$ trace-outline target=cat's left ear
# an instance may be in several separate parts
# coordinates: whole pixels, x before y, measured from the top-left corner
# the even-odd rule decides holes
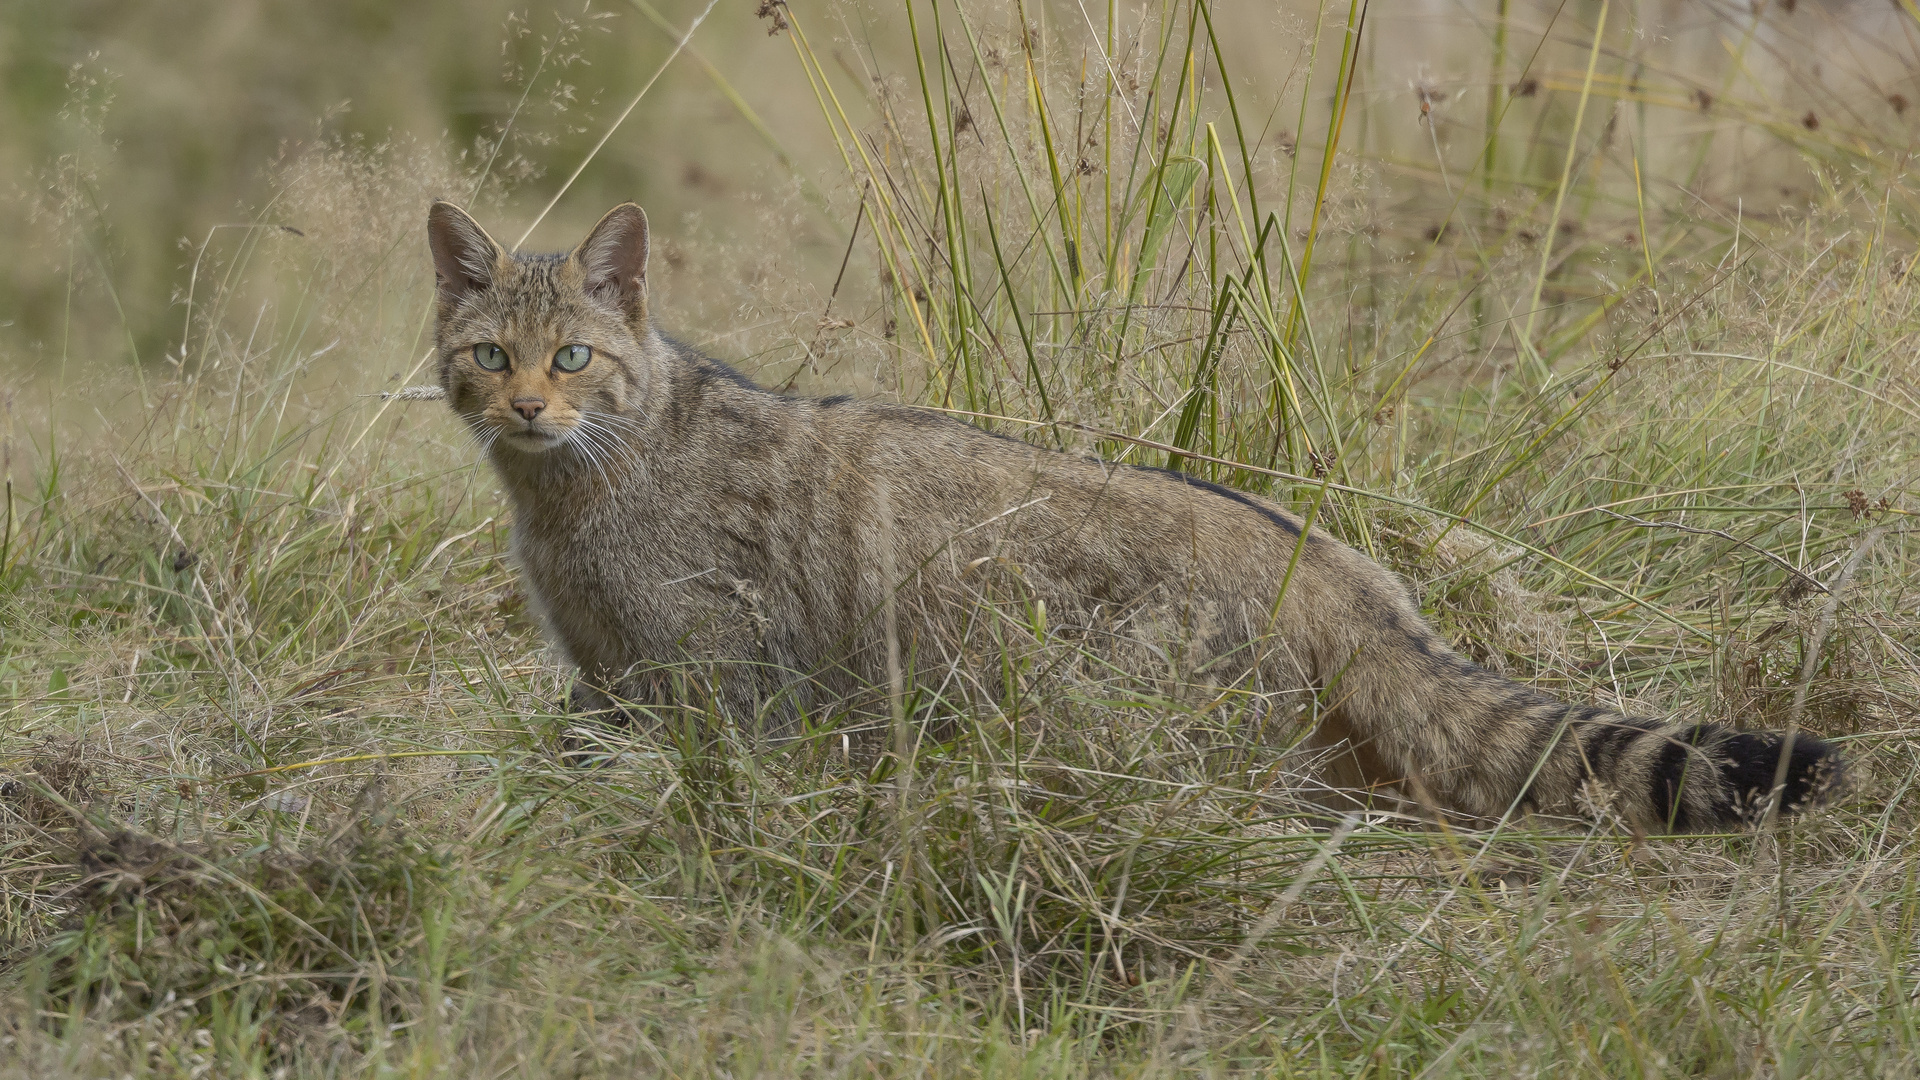
[[[569,257],[584,270],[586,291],[618,306],[633,326],[643,324],[647,313],[645,276],[648,258],[648,222],[639,205],[629,202],[617,206],[608,212]]]

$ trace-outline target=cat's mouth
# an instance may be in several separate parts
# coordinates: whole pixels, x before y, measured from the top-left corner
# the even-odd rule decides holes
[[[524,453],[542,453],[557,447],[568,440],[568,432],[546,428],[520,428],[504,431],[499,439],[507,445]]]

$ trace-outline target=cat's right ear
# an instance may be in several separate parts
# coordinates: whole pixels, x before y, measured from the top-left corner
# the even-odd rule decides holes
[[[505,253],[470,215],[451,202],[436,200],[429,209],[428,234],[436,272],[437,293],[442,304],[450,307],[471,295],[489,288],[506,264]]]

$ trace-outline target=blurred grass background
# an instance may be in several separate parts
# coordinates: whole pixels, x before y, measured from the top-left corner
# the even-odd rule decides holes
[[[17,4],[0,23],[0,168],[8,179],[0,239],[12,254],[0,276],[0,362],[26,380],[44,379],[79,356],[91,371],[159,361],[180,344],[174,324],[194,258],[204,244],[216,261],[243,242],[229,226],[271,218],[277,169],[320,146],[424,147],[469,169],[491,160],[488,185],[515,234],[588,151],[701,7],[624,3],[539,9],[492,3],[305,4],[268,0],[174,8],[134,3]],[[1367,219],[1367,259],[1408,257],[1425,234],[1461,211],[1501,210],[1554,184],[1579,105],[1589,35],[1606,4],[1572,4],[1497,3],[1484,12],[1429,2],[1372,14],[1346,85],[1340,87],[1339,42],[1354,14],[1295,5],[1220,11],[1219,61],[1248,105],[1260,184],[1304,196],[1288,148],[1325,146],[1327,102],[1350,94],[1336,186]],[[1613,9],[1592,85],[1590,124],[1607,128],[1603,160],[1579,169],[1572,218],[1645,216],[1653,229],[1795,214],[1833,193],[1832,171],[1909,146],[1920,89],[1908,63],[1914,30],[1897,6],[1708,4],[1630,4]],[[738,4],[717,7],[694,43],[586,170],[531,243],[563,247],[600,206],[640,198],[694,259],[726,242],[776,243],[810,279],[830,275],[850,224],[829,199],[838,158],[819,107],[767,22]],[[868,79],[903,77],[908,34],[899,10],[853,6],[824,13],[836,41],[822,61],[861,91],[844,104],[868,122]],[[1043,60],[1057,76],[1090,60],[1068,45],[1086,13],[1037,5],[1026,17],[1064,43]],[[788,199],[805,189],[814,206],[771,239],[756,205]],[[989,7],[978,16],[998,34],[1014,15]],[[1640,191],[1621,164],[1624,154],[1640,166]]]
[[[1532,2],[1286,5],[722,3],[626,119],[620,118],[704,7],[235,3],[1,7],[0,522],[0,1076],[727,1075],[1908,1076],[1916,1069],[1915,619],[1916,191],[1910,180],[1920,23],[1908,4]],[[1004,683],[918,699],[944,740],[874,763],[843,752],[829,715],[793,743],[762,747],[717,716],[682,716],[720,741],[598,733],[613,760],[588,773],[558,762],[566,675],[544,651],[504,553],[504,506],[445,409],[381,396],[422,377],[431,280],[420,229],[433,196],[469,202],[499,238],[563,249],[619,199],[645,203],[654,221],[656,310],[668,328],[779,388],[860,392],[949,409],[1028,440],[1196,472],[1281,499],[1410,578],[1443,632],[1480,661],[1573,698],[1762,727],[1798,723],[1847,745],[1856,783],[1841,806],[1763,837],[1645,838],[1554,822],[1461,833],[1390,817],[1329,823],[1300,802],[1311,776],[1270,702],[1180,695],[1149,681],[1048,679],[1086,659],[1006,611]]]
[[[179,343],[176,317],[193,262],[210,229],[272,218],[276,171],[321,146],[415,148],[475,173],[490,159],[489,195],[520,194],[537,180],[557,186],[661,61],[699,7],[663,11],[675,25],[671,35],[633,6],[535,9],[499,3],[310,4],[271,2],[166,7],[140,3],[12,4],[0,28],[5,118],[0,161],[10,182],[4,241],[15,254],[0,281],[0,309],[7,324],[5,365],[30,377],[46,372],[48,356],[83,359],[89,370],[161,361]],[[761,138],[691,59],[673,68],[580,182],[560,215],[534,241],[559,245],[601,206],[641,197],[668,223],[683,215],[709,215],[738,232],[743,203],[780,196],[791,180]],[[717,12],[695,46],[774,124],[808,120],[806,104],[781,93],[783,48],[737,5]],[[219,261],[244,243],[242,235],[214,233],[208,256]],[[436,191],[464,201],[471,191]]]

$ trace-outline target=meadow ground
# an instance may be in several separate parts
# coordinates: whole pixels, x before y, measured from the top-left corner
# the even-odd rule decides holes
[[[1686,27],[1658,4],[1533,8],[1500,0],[1461,38],[1470,76],[1407,71],[1391,46],[1424,24],[1360,2],[1266,21],[1208,7],[764,6],[761,26],[814,127],[773,126],[705,55],[680,57],[781,176],[726,225],[656,214],[658,309],[668,326],[775,387],[850,390],[948,409],[1032,441],[1193,472],[1280,499],[1407,576],[1455,645],[1498,670],[1572,698],[1761,727],[1801,726],[1845,745],[1852,784],[1835,807],[1753,834],[1669,838],[1518,818],[1481,831],[1311,813],[1291,725],[1252,702],[1147,681],[1057,677],[1067,642],[1006,649],[1002,687],[906,701],[927,734],[899,756],[853,753],[828,715],[774,746],[692,709],[645,733],[589,731],[556,710],[568,679],[542,646],[504,551],[506,508],[445,406],[391,393],[421,380],[431,280],[422,234],[428,198],[463,194],[511,240],[591,151],[548,173],[429,138],[316,138],[277,157],[249,221],[189,242],[161,297],[137,302],[93,242],[105,158],[68,154],[38,175],[31,227],[68,261],[34,288],[34,335],[6,345],[21,374],[0,413],[0,1077],[74,1076],[1913,1076],[1920,1068],[1914,572],[1920,310],[1907,76],[1919,26],[1910,7],[1839,20],[1829,8],[1722,11]],[[565,28],[527,44],[532,94]],[[612,131],[638,75],[580,127]],[[606,760],[576,769],[560,750],[584,737]],[[87,121],[95,84],[75,68],[73,115]]]

